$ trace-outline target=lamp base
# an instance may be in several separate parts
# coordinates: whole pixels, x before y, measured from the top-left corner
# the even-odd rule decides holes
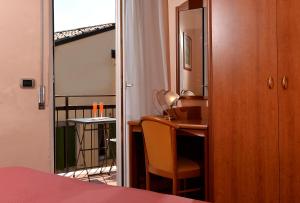
[[[175,112],[173,108],[169,108],[171,109],[165,110],[164,119],[169,120],[176,120],[177,117]]]

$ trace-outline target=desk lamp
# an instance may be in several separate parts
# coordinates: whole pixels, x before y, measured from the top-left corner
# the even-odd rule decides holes
[[[172,114],[171,111],[172,110],[174,105],[176,105],[178,100],[179,100],[179,95],[169,90],[161,90],[157,92],[156,95],[157,100],[161,108],[167,115],[167,119],[170,120],[175,119],[175,114]]]

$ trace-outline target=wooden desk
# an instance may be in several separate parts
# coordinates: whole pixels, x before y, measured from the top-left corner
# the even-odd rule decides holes
[[[188,136],[192,136],[196,137],[203,138],[204,156],[204,174],[205,200],[207,200],[208,194],[209,183],[208,178],[208,165],[209,167],[208,160],[208,129],[207,122],[200,120],[174,120],[170,122],[174,122],[177,126],[178,124],[177,135]],[[129,182],[130,187],[139,188],[138,179],[138,169],[139,167],[137,163],[138,162],[137,158],[139,154],[138,153],[142,151],[137,149],[142,146],[137,146],[137,142],[138,136],[142,134],[142,128],[139,120],[133,121],[128,121],[129,129],[129,166],[130,184]],[[140,141],[139,145],[143,145]]]

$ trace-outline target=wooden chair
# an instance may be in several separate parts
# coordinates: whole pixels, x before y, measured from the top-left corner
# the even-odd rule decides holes
[[[147,116],[143,117],[141,122],[144,136],[144,140],[146,173],[146,189],[150,191],[150,173],[167,178],[172,179],[172,193],[175,195],[183,193],[192,192],[200,190],[200,188],[196,188],[187,190],[185,189],[180,191],[178,187],[178,182],[179,180],[198,177],[200,176],[200,166],[197,162],[181,157],[177,157],[176,147],[176,130],[178,127],[173,123],[169,121],[155,117]]]

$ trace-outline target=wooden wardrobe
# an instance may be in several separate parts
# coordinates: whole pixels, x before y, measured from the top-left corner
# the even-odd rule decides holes
[[[210,130],[210,149],[211,197],[213,202],[222,203],[295,203],[300,202],[300,0],[210,0],[211,36],[210,79],[210,107],[211,111]]]

